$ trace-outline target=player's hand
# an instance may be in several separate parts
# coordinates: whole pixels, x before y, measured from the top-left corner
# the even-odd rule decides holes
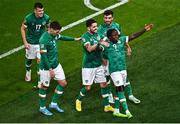
[[[153,27],[153,24],[145,24],[144,28],[146,31],[150,31]]]
[[[55,74],[53,69],[50,69],[49,72],[51,78],[55,77]]]
[[[29,43],[25,43],[24,45],[25,49],[29,49],[30,48],[30,44]]]
[[[103,40],[100,40],[99,44],[100,42],[100,44],[106,46],[104,47],[109,47],[109,43]]]
[[[127,47],[127,55],[130,56],[131,56],[132,52],[132,51],[131,47]]]
[[[79,38],[75,38],[75,41],[80,41],[81,39],[81,37],[77,37]]]

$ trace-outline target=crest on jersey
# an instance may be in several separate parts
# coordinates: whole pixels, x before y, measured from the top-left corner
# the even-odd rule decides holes
[[[83,42],[87,42],[86,41],[83,37],[82,40]]]
[[[44,21],[43,20],[42,25],[45,25],[47,23]]]

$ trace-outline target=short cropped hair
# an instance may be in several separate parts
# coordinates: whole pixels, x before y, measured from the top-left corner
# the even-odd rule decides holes
[[[55,30],[61,30],[62,26],[58,23],[60,22],[54,21],[50,23],[50,28],[54,29]]]
[[[38,2],[37,1],[34,5],[34,9],[41,8],[42,10],[43,6],[42,3]]]
[[[110,38],[113,32],[117,32],[117,30],[115,29],[109,29],[107,32],[107,37]]]
[[[94,19],[90,19],[86,21],[86,27],[90,27],[93,23],[97,23],[96,22]]]
[[[111,10],[105,10],[104,13],[104,15],[109,16],[107,15],[112,15],[113,17],[113,11]]]

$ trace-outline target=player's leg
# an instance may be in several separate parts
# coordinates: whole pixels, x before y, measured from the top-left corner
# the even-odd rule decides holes
[[[39,44],[37,47],[37,51],[36,49],[37,53],[37,70],[38,82],[37,80],[38,83],[36,87],[37,89],[40,83],[40,76],[39,72],[40,68],[39,66],[40,62],[40,57],[41,59]]]
[[[36,46],[38,45],[31,45],[30,43],[30,48],[28,49],[26,49],[26,56],[25,54],[26,58],[25,63],[26,70],[25,81],[31,81],[31,71],[32,59],[36,59],[37,55],[36,50]]]
[[[104,63],[103,67],[105,71],[106,78],[108,86],[107,84],[108,89],[109,87],[109,91],[108,95],[109,93],[108,100],[109,98],[109,103],[114,103],[114,100],[112,92],[111,83],[111,78],[109,72],[109,68],[108,70],[109,66],[109,61],[105,59],[103,59],[103,63]]]
[[[113,112],[114,110],[114,108],[110,105],[109,100],[108,96],[109,98],[109,88],[107,87],[107,83],[105,82],[100,82],[101,92],[101,94],[103,99],[104,111],[107,112]]]
[[[53,79],[57,80],[57,84],[58,83],[55,89],[54,94],[52,98],[51,102],[49,106],[49,108],[54,109],[59,112],[61,113],[65,111],[64,110],[60,108],[58,104],[59,98],[63,95],[64,89],[67,84],[67,81],[66,83],[64,72],[60,63],[54,70],[55,76],[55,78]]]
[[[119,99],[120,103],[121,104],[123,109],[125,112],[127,117],[130,118],[132,117],[131,113],[129,111],[128,107],[124,93],[124,81],[123,76],[124,72],[123,74],[120,72],[113,72],[111,75],[111,77],[116,88],[116,95]],[[115,102],[116,112],[114,112],[114,116],[116,113],[117,112],[119,112],[116,110],[120,108],[118,108],[118,104],[117,99]]]
[[[125,93],[127,93],[128,97],[129,100],[136,104],[139,104],[140,102],[140,100],[136,98],[133,94],[131,84],[129,80],[127,79],[129,78],[126,78],[126,82],[124,86],[125,86]]]
[[[80,91],[76,100],[76,110],[80,112],[81,110],[82,112],[82,106],[81,108],[82,100],[86,95],[89,90],[90,92],[91,86],[93,83],[94,78],[95,76],[94,72],[95,72],[93,68],[82,68],[82,82],[83,86]]]
[[[32,59],[25,58],[25,66],[26,72],[25,77],[25,81],[29,82],[30,80],[31,82],[31,71]]]
[[[128,116],[122,113],[120,113],[120,108],[119,110],[120,104],[118,96],[117,98],[118,94],[117,93],[119,92],[116,92],[115,98],[114,109],[113,116],[118,117],[126,117]]]
[[[100,83],[101,93],[103,99],[104,111],[107,112],[111,111],[112,113],[114,110],[112,106],[110,106],[110,105],[108,97],[109,97],[109,87],[107,87],[107,84],[105,75],[103,66],[98,67],[95,71],[95,83]]]
[[[86,95],[89,90],[90,92],[91,86],[92,85],[84,85],[81,89],[79,94],[76,100],[76,110],[80,112],[81,110],[82,112],[82,106],[81,108],[82,100]]]
[[[46,103],[45,105],[46,101],[46,93],[50,83],[50,78],[49,71],[40,70],[40,81],[41,83],[39,89],[39,106],[40,106],[39,110],[42,114],[50,116],[53,115],[46,107]]]

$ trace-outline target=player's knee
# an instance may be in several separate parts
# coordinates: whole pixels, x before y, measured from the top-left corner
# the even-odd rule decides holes
[[[65,80],[58,80],[58,84],[62,86],[63,87],[67,86],[67,81]]]
[[[48,86],[46,86],[42,83],[39,87],[41,89],[47,90],[48,88]]]
[[[91,85],[87,85],[89,86],[85,86],[85,89],[88,91],[92,90],[91,89]]]
[[[101,83],[100,82],[100,87],[103,88],[107,87],[108,84],[105,82]]]
[[[119,92],[124,91],[124,86],[122,85],[123,86],[118,86],[116,87],[116,91]]]
[[[40,63],[40,59],[38,59],[35,61],[39,64]]]

